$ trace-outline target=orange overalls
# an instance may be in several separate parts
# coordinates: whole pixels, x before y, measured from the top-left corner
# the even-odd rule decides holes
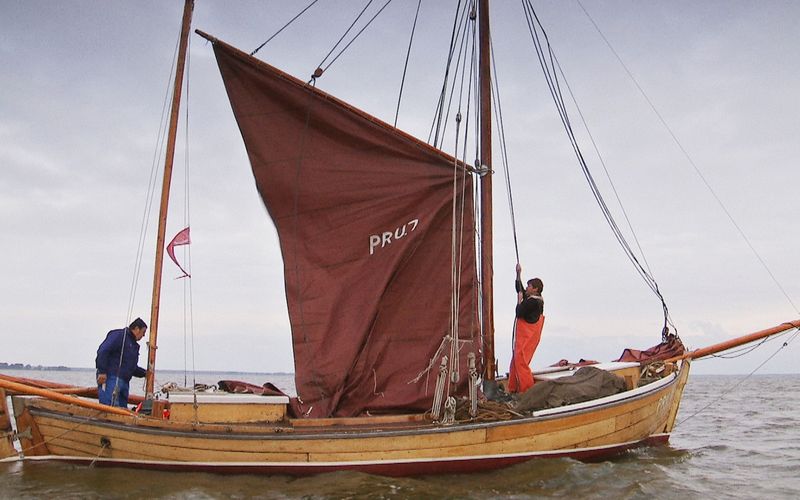
[[[545,317],[543,313],[535,323],[529,323],[521,318],[516,318],[515,327],[515,337],[513,354],[509,374],[508,391],[514,393],[522,393],[526,391],[535,384],[533,374],[529,366],[540,340]]]

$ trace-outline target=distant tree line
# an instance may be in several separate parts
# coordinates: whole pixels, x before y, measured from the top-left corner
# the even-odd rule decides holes
[[[25,369],[28,370],[38,370],[61,371],[68,371],[72,369],[65,366],[50,366],[34,365],[18,363],[12,363],[0,362],[0,370],[4,369],[19,370]]]

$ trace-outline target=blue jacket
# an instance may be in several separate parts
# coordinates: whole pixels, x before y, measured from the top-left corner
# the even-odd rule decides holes
[[[129,382],[132,377],[142,377],[146,376],[146,370],[138,366],[139,350],[140,346],[128,328],[110,331],[97,350],[96,365],[97,372],[101,374],[114,375]],[[122,351],[122,359],[120,363],[120,355]]]

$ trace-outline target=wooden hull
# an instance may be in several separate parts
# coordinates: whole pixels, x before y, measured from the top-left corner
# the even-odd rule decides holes
[[[354,470],[385,475],[414,475],[481,471],[504,467],[536,458],[569,457],[585,460],[603,459],[637,446],[666,442],[673,426],[689,369],[689,362],[683,362],[680,371],[649,385],[614,396],[576,405],[537,412],[533,416],[503,421],[461,423],[445,426],[430,423],[414,416],[347,419],[301,420],[262,425],[184,423],[152,418],[103,414],[93,410],[35,397],[13,396],[14,406],[25,459],[60,460],[151,469],[205,471],[226,473],[311,474],[342,470]]]
[[[6,393],[4,389],[0,388],[0,460],[16,456],[17,453],[13,445],[13,429],[11,423],[11,417],[6,404]]]

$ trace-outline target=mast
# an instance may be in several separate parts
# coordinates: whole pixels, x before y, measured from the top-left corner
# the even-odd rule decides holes
[[[479,0],[479,52],[480,138],[480,161],[483,174],[481,178],[481,253],[482,311],[484,342],[484,372],[483,377],[484,381],[494,381],[496,369],[494,346],[493,287],[492,204],[492,183],[491,92],[489,0]]]
[[[154,391],[154,379],[160,300],[164,247],[168,206],[177,131],[180,104],[189,32],[194,4],[194,0],[186,0],[183,13],[182,24],[171,107],[165,163],[160,204],[152,296],[148,346],[148,361],[145,385],[146,389],[146,398],[152,398]]]

